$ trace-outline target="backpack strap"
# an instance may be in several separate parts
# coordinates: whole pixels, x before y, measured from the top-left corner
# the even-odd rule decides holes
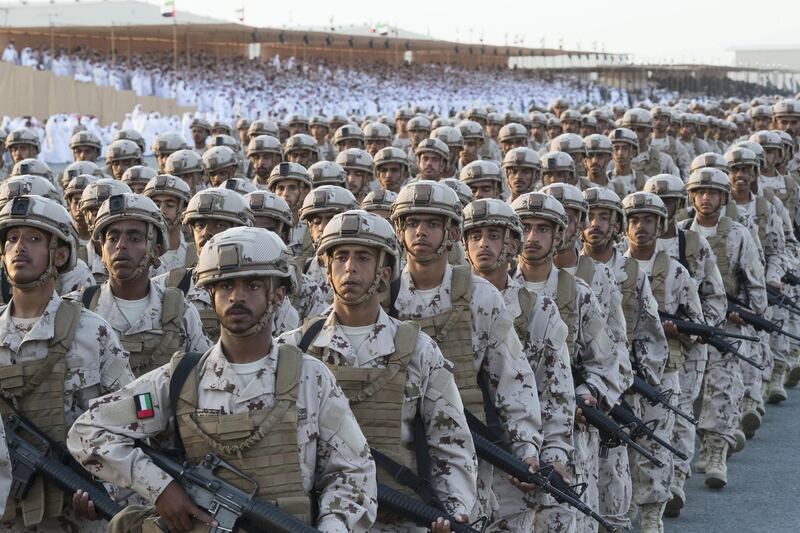
[[[594,277],[595,267],[593,260],[589,257],[585,255],[579,255],[577,265],[576,276],[584,281],[591,286]]]
[[[2,300],[0,303],[9,303],[11,299],[12,295],[12,289],[9,281],[4,269],[0,267],[0,297]]]
[[[99,297],[99,291],[101,287],[100,285],[93,285],[88,287],[84,288],[81,294],[81,300],[83,307],[92,311],[96,310]]]
[[[325,320],[325,316],[320,316],[316,317],[313,317],[307,320],[302,329],[303,335],[297,347],[302,353],[307,353],[308,349],[314,340],[319,334],[324,326]]]

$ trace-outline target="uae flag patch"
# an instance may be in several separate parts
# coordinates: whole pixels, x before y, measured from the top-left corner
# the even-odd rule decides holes
[[[137,419],[145,419],[154,417],[154,411],[150,392],[133,396],[134,398]]]

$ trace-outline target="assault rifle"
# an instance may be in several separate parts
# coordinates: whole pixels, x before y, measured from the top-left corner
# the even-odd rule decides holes
[[[688,456],[655,434],[654,430],[658,423],[658,419],[646,422],[635,415],[631,406],[626,401],[621,401],[613,407],[609,413],[612,418],[623,425],[632,427],[631,437],[635,438],[640,435],[654,442],[683,460],[687,460]]]
[[[6,437],[12,466],[12,480],[10,496],[16,500],[25,499],[38,474],[71,495],[80,490],[86,492],[98,515],[109,520],[123,509],[111,499],[102,484],[93,478],[69,453],[62,445],[54,441],[29,420],[15,411],[5,422]]]
[[[209,528],[209,533],[219,533],[236,531],[238,527],[245,531],[256,533],[267,531],[271,533],[318,533],[318,530],[272,504],[258,499],[257,495],[259,487],[257,482],[211,452],[198,464],[194,466],[178,463],[170,454],[152,448],[140,441],[136,444],[154,463],[177,481],[184,489],[193,503],[205,511],[217,521],[218,525]],[[248,492],[215,475],[220,470],[225,470],[251,485],[252,491]]]
[[[442,510],[427,504],[418,499],[408,496],[385,485],[378,483],[377,494],[379,509],[389,511],[407,518],[426,528],[438,519],[443,518],[450,521],[450,530],[456,533],[484,533],[488,520],[482,517],[471,524],[457,523],[454,518]]]
[[[741,343],[733,344],[723,339],[722,337],[728,337],[746,340],[756,341],[760,340],[756,337],[727,332],[718,328],[706,325],[683,320],[668,314],[659,312],[663,321],[669,321],[673,323],[680,333],[697,336],[706,344],[714,347],[722,354],[729,353],[762,371],[765,367],[753,359],[739,352],[738,348]]]
[[[734,298],[728,296],[728,313],[734,312],[738,314],[742,321],[752,326],[759,331],[764,331],[770,334],[776,333],[788,337],[800,342],[800,336],[792,334],[784,330],[781,323],[774,323],[756,314],[747,308],[745,304]]]
[[[552,465],[546,465],[542,467],[535,473],[531,473],[528,464],[513,455],[498,443],[500,437],[493,434],[492,430],[470,412],[465,410],[466,419],[471,430],[477,456],[524,483],[533,484],[552,496],[557,502],[566,504],[591,517],[607,530],[613,533],[617,529],[590,507],[580,500],[586,488],[585,484],[571,486],[562,480]]]
[[[673,390],[664,391],[660,391],[638,375],[634,374],[634,379],[629,391],[638,394],[650,402],[654,406],[658,404],[667,409],[680,416],[694,425],[698,425],[698,420],[692,416],[668,403],[673,394]]]
[[[769,304],[779,306],[793,314],[800,314],[800,306],[786,294],[771,286],[766,286],[768,301]]]
[[[800,285],[800,277],[799,277],[794,274],[788,272],[786,273],[785,273],[782,279],[783,282],[794,286]]]

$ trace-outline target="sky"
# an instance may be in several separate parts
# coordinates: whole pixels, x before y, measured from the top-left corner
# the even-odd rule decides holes
[[[244,8],[244,22],[249,25],[285,28],[385,24],[440,39],[477,43],[482,39],[486,44],[558,47],[634,54],[636,62],[698,62],[730,64],[733,59],[732,49],[736,47],[759,47],[800,46],[800,0],[774,0],[768,3],[749,0],[497,0],[405,0],[395,3],[378,0],[297,0],[293,1],[257,0],[175,0],[176,9],[233,21],[239,18],[238,8]],[[145,0],[161,6],[163,0]]]

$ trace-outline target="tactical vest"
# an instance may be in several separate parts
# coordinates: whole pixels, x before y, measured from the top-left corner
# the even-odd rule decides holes
[[[795,221],[795,204],[797,200],[797,196],[800,191],[797,182],[789,176],[783,176],[786,188],[785,192],[780,192],[775,189],[769,189],[772,193],[780,199],[783,204],[789,211],[791,220]]]
[[[660,159],[659,155],[660,153],[658,149],[651,145],[648,150],[648,156],[646,161],[639,161],[631,164],[647,176],[654,176],[661,173]],[[637,190],[641,190],[637,185]]]
[[[578,255],[577,269],[575,275],[578,278],[586,282],[591,287],[592,285],[596,266],[591,258],[585,255]]]
[[[647,176],[639,169],[632,168],[635,191],[642,191],[647,180]],[[610,179],[615,193],[622,198],[627,195],[623,183],[616,179]]]
[[[575,344],[576,340],[576,325],[579,319],[577,311],[576,301],[577,297],[576,280],[574,276],[565,270],[559,268],[556,295],[556,302],[559,312],[561,318],[567,326],[567,335],[566,344],[570,355],[570,359],[574,361],[576,354]]]
[[[187,296],[192,283],[193,268],[177,268],[170,271],[167,276],[165,286],[169,288],[176,288],[180,290],[184,296]],[[218,317],[216,313],[213,309],[196,307],[201,320],[204,334],[213,342],[218,341],[220,334],[220,325]]]
[[[485,408],[483,394],[478,382],[478,374],[475,369],[475,358],[472,342],[472,319],[470,306],[473,287],[471,267],[467,265],[452,266],[451,301],[451,310],[426,318],[414,319],[423,331],[435,340],[445,358],[453,364],[452,371],[465,408],[484,421]],[[401,321],[409,318],[400,316]]]
[[[182,292],[175,288],[167,287],[162,300],[160,321],[161,325],[161,333],[150,330],[132,334],[120,334],[120,340],[123,347],[129,354],[129,361],[131,369],[137,377],[146,373],[167,363],[175,352],[181,349],[181,334],[182,324],[185,312],[185,301]],[[101,291],[99,284],[85,289],[82,294],[82,300],[85,307],[90,310],[95,311],[97,307]]]
[[[520,313],[514,320],[514,327],[518,337],[523,343],[528,336],[529,336],[528,327],[537,298],[536,294],[529,291],[526,288],[522,287],[517,291],[517,296],[520,308]]]
[[[667,136],[668,143],[667,147],[658,149],[661,151],[671,157],[673,161],[677,166],[678,156],[676,143],[676,139],[672,136]]]
[[[453,266],[466,264],[465,252],[463,247],[460,242],[456,242],[451,248],[448,252],[448,263]]]
[[[658,251],[655,256],[652,272],[649,278],[652,292],[658,304],[658,308],[660,312],[668,312],[665,306],[666,296],[666,281],[669,271],[670,257],[664,251]],[[667,337],[669,348],[669,354],[665,369],[667,371],[676,371],[682,364],[682,349],[680,341],[671,337]]]
[[[185,257],[184,262],[184,267],[188,269],[195,267],[197,263],[198,257],[195,246],[190,241],[187,245]]]
[[[189,461],[196,463],[201,461],[210,450],[259,484],[259,498],[274,503],[283,510],[310,524],[312,523],[312,501],[303,488],[297,433],[297,401],[299,393],[302,362],[302,353],[295,346],[281,345],[278,349],[278,360],[275,384],[275,404],[272,408],[254,410],[244,413],[229,414],[207,413],[198,407],[199,364],[191,371],[181,389],[176,408],[177,427]],[[221,478],[248,491],[253,489],[246,481],[224,470],[217,472]],[[174,371],[183,354],[176,354],[170,363]]]
[[[732,220],[726,216],[721,216],[717,228],[716,235],[708,237],[709,244],[716,257],[716,263],[721,275],[727,295],[735,297],[738,295],[739,286],[738,273],[733,272],[730,263],[726,250],[727,239],[732,226]]]
[[[766,197],[762,196],[754,196],[755,204],[755,212],[754,223],[756,227],[753,237],[757,238],[763,250],[766,236],[766,228],[769,218],[769,203]],[[736,203],[732,200],[726,205],[725,216],[738,222],[741,218]]]
[[[632,338],[633,334],[636,314],[636,297],[637,283],[639,272],[639,263],[635,260],[630,258],[624,257],[624,270],[626,278],[620,285],[621,294],[622,294],[621,306],[626,325],[626,331],[629,338]]]
[[[678,240],[678,256],[676,259],[685,267],[693,278],[695,273],[703,271],[705,266],[701,264],[700,253],[700,237],[696,232],[688,229],[685,230],[677,228],[676,233]]]
[[[81,307],[79,303],[62,299],[54,319],[54,334],[48,345],[48,355],[45,359],[23,363],[17,363],[0,367],[0,395],[56,442],[62,443],[66,441],[67,430],[64,407],[64,386],[67,370],[65,357],[72,345],[80,319]],[[56,518],[62,515],[65,496],[60,488],[44,480],[39,474],[25,498],[18,502],[9,498],[2,521],[9,521],[14,519],[18,511],[22,513],[23,523],[28,527],[41,523],[44,518]],[[12,415],[12,411],[5,401],[0,401],[0,412],[4,416]]]
[[[337,382],[350,402],[350,407],[370,446],[412,472],[417,473],[417,463],[415,454],[412,448],[414,443],[405,443],[401,440],[402,412],[408,365],[417,343],[420,327],[416,322],[409,321],[400,323],[394,339],[395,351],[389,355],[386,368],[358,368],[340,365],[327,365],[336,378]],[[396,481],[392,475],[383,468],[377,468],[377,478],[378,482],[409,495],[414,495],[413,490]],[[305,353],[322,358],[322,350],[310,344]],[[316,321],[324,321],[325,317],[319,317],[311,321],[307,322],[302,329],[304,334]],[[426,435],[414,435],[415,439],[425,439]]]

